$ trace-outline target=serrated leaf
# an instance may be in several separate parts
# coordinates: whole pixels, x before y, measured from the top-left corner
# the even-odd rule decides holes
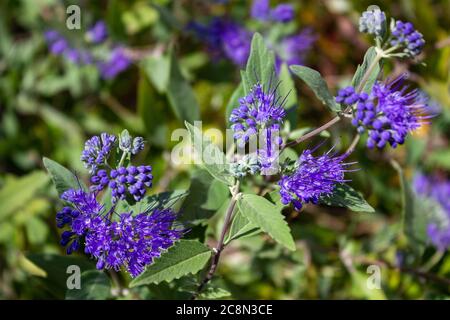
[[[225,244],[228,244],[230,241],[242,238],[250,237],[255,235],[261,232],[261,231],[256,225],[252,223],[246,218],[245,218],[241,212],[237,211],[231,225],[229,232],[228,232],[225,240]]]
[[[197,154],[201,159],[203,167],[214,177],[225,184],[231,186],[234,182],[234,178],[226,171],[227,165],[227,161],[225,156],[223,152],[206,137],[202,133],[197,127],[191,125],[190,123],[186,122],[185,124],[190,134],[191,141]]]
[[[295,250],[295,244],[289,227],[279,209],[279,208],[263,197],[251,194],[245,194],[238,200],[238,207],[243,216],[247,218],[250,222],[254,224],[270,235],[274,240],[283,245],[290,250]]]
[[[364,61],[363,61],[362,65],[359,65],[356,71],[352,80],[352,87],[358,88],[365,74],[376,57],[377,55],[375,47],[370,47],[367,51],[364,57]],[[373,85],[374,85],[379,74],[381,69],[378,62],[372,70],[367,80],[362,89],[363,92],[370,93],[372,90]]]
[[[200,120],[200,109],[197,100],[191,87],[182,74],[174,53],[172,51],[170,61],[170,76],[167,88],[167,96],[170,104],[177,118],[182,121],[187,121],[192,123],[196,120]]]
[[[59,195],[60,195],[69,189],[80,189],[80,187],[85,190],[86,188],[82,181],[77,179],[76,175],[66,168],[55,161],[44,157],[43,162],[45,167],[49,173],[57,191]]]
[[[111,296],[111,283],[109,279],[104,272],[96,270],[92,270],[81,273],[80,282],[80,289],[67,289],[65,299],[68,300],[104,300]]]
[[[39,189],[43,188],[49,182],[48,176],[42,171],[36,171],[20,178],[8,180],[0,190],[0,221],[6,218],[20,208],[28,203]]]
[[[141,212],[147,211],[151,211],[157,208],[160,209],[171,208],[176,211],[178,211],[180,203],[188,196],[188,192],[185,190],[174,190],[151,195],[146,197],[132,206],[128,206],[124,204],[123,211],[132,211],[136,213]]]
[[[163,281],[169,282],[188,274],[195,274],[201,270],[209,260],[211,253],[210,249],[198,241],[192,240],[181,240],[170,248],[157,259],[139,276],[132,281],[129,286],[133,287],[153,283],[159,283]]]
[[[305,66],[295,65],[291,65],[290,69],[293,73],[301,79],[312,89],[316,96],[323,104],[327,106],[333,111],[337,112],[341,110],[340,105],[335,102],[335,98],[329,91],[327,84],[318,71],[317,71]]]
[[[366,201],[361,194],[346,184],[337,184],[333,192],[330,196],[324,196],[319,199],[319,203],[331,206],[344,207],[356,212],[373,212],[375,211]]]

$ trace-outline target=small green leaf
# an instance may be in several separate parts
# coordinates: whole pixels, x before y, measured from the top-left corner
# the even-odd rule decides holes
[[[298,65],[294,65],[289,67],[293,73],[301,79],[312,89],[316,96],[323,104],[327,106],[333,111],[337,112],[341,110],[340,105],[335,102],[334,96],[330,93],[327,85],[325,81],[322,77],[319,72],[308,67]]]
[[[127,206],[125,203],[122,209],[125,211],[132,211],[136,213],[147,211],[151,211],[157,208],[160,209],[171,208],[176,211],[178,211],[180,205],[183,200],[187,197],[189,193],[185,190],[174,190],[160,193],[148,196],[143,199],[135,204],[131,206]]]
[[[68,300],[104,300],[110,297],[111,293],[111,283],[109,279],[104,272],[99,271],[95,270],[91,270],[82,273],[80,280],[80,289],[67,289],[65,298]]]
[[[234,178],[226,171],[227,165],[227,161],[225,156],[223,152],[206,137],[202,133],[197,127],[193,126],[190,123],[186,122],[184,123],[189,131],[192,143],[196,152],[197,156],[199,156],[202,162],[203,167],[214,177],[225,184],[231,186],[234,182]]]
[[[224,289],[215,286],[209,285],[198,295],[197,299],[211,300],[216,299],[221,299],[232,296],[230,292]]]
[[[253,236],[261,232],[261,231],[256,225],[252,223],[246,218],[238,211],[237,211],[231,225],[229,232],[228,232],[225,240],[225,244],[227,244],[231,241],[237,239]]]
[[[172,51],[170,62],[170,76],[167,88],[167,96],[170,104],[177,118],[182,121],[187,121],[192,123],[196,120],[200,120],[200,109],[197,100],[191,87],[181,73],[175,54]]]
[[[209,260],[211,253],[210,249],[198,241],[192,240],[181,240],[165,252],[149,266],[146,269],[143,273],[132,281],[129,286],[133,287],[153,283],[157,284],[163,281],[169,282],[188,274],[195,274],[201,270]]]
[[[146,74],[148,78],[159,93],[165,93],[168,87],[169,82],[170,70],[170,61],[169,57],[161,55],[156,56],[149,56],[142,60],[142,67]]]
[[[365,74],[373,62],[377,55],[375,47],[370,47],[367,51],[364,57],[364,61],[363,61],[362,65],[359,65],[356,71],[352,80],[352,86],[358,88]],[[372,70],[363,88],[361,88],[363,92],[370,93],[374,84],[375,84],[377,78],[380,72],[380,66],[378,62]]]
[[[44,165],[49,173],[59,195],[60,195],[69,189],[80,189],[80,187],[85,190],[87,189],[81,180],[77,179],[76,175],[66,168],[55,161],[44,157],[43,160]]]
[[[252,223],[260,228],[271,236],[274,240],[283,245],[290,250],[295,250],[295,244],[290,231],[289,227],[279,209],[279,208],[263,197],[251,194],[245,194],[238,200],[238,206],[240,213]]]
[[[331,206],[344,207],[356,212],[373,212],[375,211],[365,200],[359,193],[352,188],[346,184],[337,184],[332,194],[328,196],[324,196],[319,199],[319,203]]]

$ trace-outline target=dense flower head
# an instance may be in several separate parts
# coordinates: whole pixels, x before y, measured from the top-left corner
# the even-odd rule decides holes
[[[91,228],[101,220],[100,214],[103,208],[97,201],[94,193],[85,192],[83,189],[69,189],[61,195],[61,199],[65,201],[68,205],[58,212],[56,216],[57,227],[62,228],[68,226],[70,230],[65,230],[61,235],[61,239],[60,243],[63,247],[67,246],[67,253],[69,254],[79,249],[81,237],[85,236],[89,229]]]
[[[433,176],[429,177],[419,173],[414,178],[413,183],[413,187],[418,194],[434,201],[440,206],[441,210],[435,210],[434,216],[430,217],[427,229],[428,236],[432,244],[442,251],[450,247],[450,180],[440,178]]]
[[[293,20],[295,14],[294,9],[291,4],[280,4],[274,8],[271,12],[270,14],[273,20],[284,23],[286,23],[292,20]]]
[[[84,164],[91,174],[96,172],[99,166],[104,165],[110,155],[112,149],[116,146],[117,140],[116,136],[107,134],[108,133],[103,133],[99,136],[94,136],[86,141],[84,150],[82,151],[81,160]]]
[[[426,114],[428,110],[422,95],[416,90],[407,92],[408,87],[402,85],[406,76],[403,75],[389,83],[376,82],[369,96],[365,93],[359,94],[357,98],[352,88],[346,88],[340,91],[336,100],[339,101],[356,103],[357,102],[352,123],[357,129],[359,133],[368,132],[367,147],[371,148],[376,147],[382,149],[388,142],[394,149],[398,145],[404,143],[408,133],[420,127],[423,123],[425,119],[430,118]],[[348,98],[344,94],[349,94]]]
[[[113,198],[113,203],[119,199],[123,200],[128,193],[133,196],[134,200],[139,201],[144,197],[145,193],[152,185],[153,178],[151,166],[131,166],[127,168],[121,167],[111,170],[109,186],[111,189],[111,194]]]
[[[108,34],[107,26],[106,25],[104,21],[98,21],[87,31],[86,35],[89,41],[90,41],[97,44],[102,42],[107,38]]]
[[[248,95],[239,99],[239,106],[233,110],[230,117],[231,127],[234,132],[234,138],[237,139],[240,146],[244,146],[252,136],[256,136],[264,131],[275,132],[279,132],[281,125],[286,114],[283,103],[277,95],[275,89],[271,92],[266,92],[260,83],[255,84]],[[276,143],[281,144],[282,140],[278,140]]]
[[[160,256],[162,252],[172,246],[182,235],[184,231],[172,227],[177,215],[170,209],[157,209],[150,213],[144,212],[133,216],[132,213],[120,213],[118,221],[105,221],[101,224],[99,224],[86,235],[86,241],[85,252],[90,254],[98,259],[97,266],[98,269],[111,268],[117,271],[124,266],[132,276],[136,277],[144,270],[145,266],[152,263],[154,259]]]
[[[345,182],[344,177],[344,173],[348,170],[344,169],[351,163],[343,163],[345,156],[335,156],[331,154],[331,150],[321,156],[315,157],[312,154],[312,150],[306,149],[301,155],[297,161],[295,167],[295,171],[291,174],[285,175],[279,180],[281,200],[284,205],[292,203],[296,210],[301,210],[303,203],[311,203],[318,204],[320,197],[329,195],[333,192],[336,185]]]
[[[335,102],[345,105],[350,106],[361,100],[363,101],[367,98],[367,94],[363,93],[364,94],[360,94],[356,92],[354,87],[350,86],[347,87],[339,90],[335,100],[337,101]]]
[[[367,11],[363,12],[360,18],[359,23],[359,31],[362,32],[378,36],[382,36],[385,30],[386,18],[385,13],[375,6],[371,7],[373,8],[369,7]]]
[[[391,45],[403,47],[404,53],[412,57],[419,55],[422,50],[424,46],[425,42],[421,33],[414,29],[413,23],[408,22],[396,21],[391,28],[391,32],[392,36]]]

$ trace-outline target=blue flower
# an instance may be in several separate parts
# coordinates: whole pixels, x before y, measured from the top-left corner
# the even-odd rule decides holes
[[[415,30],[413,24],[409,22],[396,21],[396,23],[392,26],[391,31],[393,39],[391,41],[391,46],[399,46],[403,48],[404,53],[412,57],[419,55],[422,50],[424,46],[425,42],[421,33]]]
[[[367,147],[372,148],[376,147],[382,149],[388,143],[394,148],[399,144],[403,144],[409,132],[417,129],[425,122],[423,121],[431,116],[426,115],[428,110],[427,105],[419,91],[415,90],[407,92],[408,87],[402,86],[406,75],[402,75],[389,83],[383,83],[377,82],[374,86],[370,95],[362,93],[357,100],[359,101],[356,106],[352,123],[357,129],[359,133],[368,132]],[[348,102],[356,102],[353,94]],[[339,95],[336,101],[341,101]]]
[[[84,164],[91,174],[96,172],[99,166],[101,166],[105,164],[113,148],[116,146],[117,140],[116,136],[107,134],[108,133],[103,133],[99,136],[94,136],[90,139],[86,141],[84,150],[82,151],[81,160]]]
[[[280,4],[274,8],[271,12],[271,16],[273,20],[284,23],[286,23],[292,20],[293,20],[295,14],[294,9],[291,4]]]
[[[71,254],[74,251],[78,250],[82,238],[86,235],[89,230],[102,221],[101,214],[103,208],[104,207],[97,202],[95,194],[86,192],[81,189],[69,189],[61,195],[61,199],[65,201],[69,206],[65,206],[62,210],[57,213],[56,220],[58,228],[62,228],[68,226],[69,230],[64,231],[61,235],[60,245],[67,247],[67,254]]]
[[[382,36],[385,31],[386,17],[385,13],[375,6],[370,6],[367,11],[363,12],[360,18],[359,23],[359,31],[362,32],[378,36]]]
[[[315,157],[312,155],[312,151],[308,149],[303,152],[296,163],[295,171],[291,174],[282,176],[279,182],[281,199],[282,203],[286,205],[292,203],[296,210],[301,210],[303,203],[311,203],[318,204],[320,197],[332,194],[336,185],[345,182],[343,174],[347,171],[345,167],[353,163],[343,163],[345,156],[335,156],[330,154],[331,150],[321,156]]]
[[[158,258],[162,252],[171,247],[182,235],[183,231],[173,227],[176,216],[175,212],[170,209],[157,209],[150,213],[144,212],[134,216],[130,213],[120,213],[118,221],[109,222],[107,221],[99,225],[86,235],[86,246],[85,251],[98,259],[97,266],[98,269],[111,268],[117,271],[124,266],[133,278],[142,273],[146,265],[151,264],[155,258]]]

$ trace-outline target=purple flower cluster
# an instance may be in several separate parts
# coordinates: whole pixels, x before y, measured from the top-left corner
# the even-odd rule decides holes
[[[422,50],[424,46],[425,42],[421,33],[415,30],[413,24],[409,22],[396,21],[395,25],[392,26],[391,30],[392,36],[391,45],[396,46],[400,46],[404,48],[405,53],[412,57],[419,55]]]
[[[261,84],[255,84],[248,95],[239,99],[239,106],[233,110],[230,117],[231,127],[234,132],[234,138],[237,139],[240,146],[244,146],[252,136],[256,136],[261,131],[265,130],[266,131],[277,132],[279,131],[284,118],[286,116],[286,112],[280,99],[277,95],[275,90],[271,92],[265,92]],[[277,143],[282,144],[281,139]]]
[[[334,156],[330,154],[330,151],[318,157],[314,157],[311,150],[308,149],[303,151],[296,164],[296,169],[292,174],[283,176],[279,182],[281,199],[282,203],[286,205],[292,203],[296,210],[301,210],[303,203],[311,203],[318,204],[320,197],[330,195],[333,191],[336,185],[345,182],[344,177],[345,167],[351,163],[343,163],[345,156]]]
[[[104,165],[111,153],[112,149],[116,147],[117,143],[117,139],[116,136],[107,134],[108,133],[103,133],[99,136],[94,136],[90,139],[85,142],[85,147],[83,151],[82,150],[81,160],[84,164],[91,174],[96,172],[98,167]]]
[[[131,65],[132,61],[125,53],[124,47],[114,45],[112,50],[108,48],[108,53],[106,57],[104,55],[99,56],[88,44],[93,44],[98,46],[105,42],[108,36],[108,32],[106,24],[102,21],[98,21],[86,33],[85,38],[88,43],[82,47],[73,47],[65,37],[55,30],[47,30],[44,35],[50,51],[53,55],[63,56],[73,63],[85,65],[88,64],[93,64],[97,67],[103,79],[111,79],[121,72],[125,70]]]
[[[295,13],[292,5],[288,4],[280,4],[271,10],[269,0],[254,0],[251,9],[251,17],[257,20],[264,21],[268,21],[270,20],[279,22],[286,23],[293,20]]]
[[[354,92],[354,88],[349,87],[339,91],[336,101],[345,105],[351,105],[356,103],[352,123],[357,129],[359,133],[368,132],[367,147],[372,148],[376,147],[382,149],[388,142],[394,149],[398,144],[403,144],[409,132],[417,129],[423,124],[423,120],[430,117],[425,115],[427,108],[426,102],[416,89],[407,93],[407,87],[402,85],[406,76],[403,75],[389,83],[383,83],[377,82],[374,86],[370,95],[364,93],[358,94]]]
[[[162,251],[167,249],[173,245],[182,235],[183,231],[179,229],[173,229],[172,227],[176,218],[175,212],[170,209],[166,209],[160,210],[156,209],[151,214],[145,213],[141,213],[134,216],[130,213],[123,213],[119,215],[118,221],[109,222],[109,221],[99,224],[86,235],[86,244],[85,251],[98,259],[97,266],[98,269],[111,268],[117,271],[123,266],[127,268],[128,271],[134,278],[143,272],[145,266],[152,263],[154,259],[159,257]]]
[[[112,200],[114,204],[119,200],[125,200],[128,192],[133,197],[135,201],[139,201],[143,199],[147,189],[151,187],[153,178],[151,166],[147,165],[148,166],[137,166],[121,167],[111,170],[109,176],[106,170],[101,169],[97,173],[91,177],[92,186],[92,190],[96,191],[100,191],[108,186],[111,190]]]
[[[70,230],[63,231],[60,243],[63,247],[67,246],[67,254],[70,254],[74,251],[78,250],[80,246],[80,240],[94,225],[100,222],[101,218],[100,214],[103,207],[97,202],[95,194],[85,192],[81,189],[77,190],[70,189],[61,195],[61,199],[66,202],[69,206],[65,206],[61,211],[57,213],[56,217],[57,227],[62,228],[68,224]]]
[[[121,147],[127,147],[123,151],[118,169],[111,169],[107,162],[108,157],[114,148],[119,149],[116,136],[103,133],[99,136],[95,136],[87,141],[81,159],[90,170],[92,185],[89,192],[71,189],[62,194],[61,199],[67,204],[56,216],[56,223],[59,228],[67,228],[61,235],[61,245],[65,247],[68,254],[79,249],[84,242],[85,252],[98,259],[97,269],[112,268],[118,270],[124,266],[133,277],[141,274],[147,264],[152,263],[154,258],[159,257],[162,251],[172,246],[182,235],[184,231],[173,227],[177,214],[170,209],[155,209],[151,212],[141,212],[134,216],[132,212],[116,213],[115,210],[118,200],[126,200],[128,193],[138,202],[142,200],[147,189],[151,187],[153,178],[151,166],[121,166],[122,162],[132,154],[136,154],[143,149],[144,142],[142,137],[132,138],[125,129],[121,136]],[[112,207],[107,212],[97,200],[98,192],[108,187],[111,189],[112,201]]]
[[[420,195],[433,200],[440,206],[442,210],[437,210],[434,216],[430,217],[427,229],[428,236],[430,240],[439,250],[443,251],[450,247],[450,181],[436,177],[428,177],[420,173],[415,176],[413,183],[413,186],[416,192]]]

